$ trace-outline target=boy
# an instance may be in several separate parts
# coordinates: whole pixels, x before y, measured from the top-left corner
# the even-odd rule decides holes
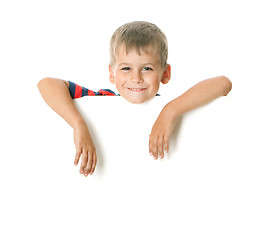
[[[171,66],[167,63],[168,49],[167,40],[164,34],[156,25],[147,22],[137,21],[125,24],[116,30],[111,39],[110,46],[110,61],[109,70],[111,83],[115,84],[117,89],[121,96],[130,102],[137,104],[142,103],[156,96],[159,89],[160,83],[167,84],[171,77]],[[77,165],[81,157],[80,172],[85,176],[92,175],[95,170],[97,161],[96,150],[88,128],[84,120],[71,99],[88,95],[117,95],[109,89],[101,90],[97,93],[67,81],[51,78],[44,78],[37,84],[42,96],[48,105],[66,121],[74,129],[74,141],[76,149],[74,164]],[[230,92],[232,85],[229,79],[223,76],[220,76],[205,80],[195,85],[182,95],[169,102],[162,110],[152,128],[149,140],[149,153],[156,159],[164,157],[164,151],[167,153],[169,149],[169,139],[174,128],[176,118],[186,112],[209,102],[220,96],[225,96]]]

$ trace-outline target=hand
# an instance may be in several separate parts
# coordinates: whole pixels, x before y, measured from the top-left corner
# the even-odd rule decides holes
[[[82,125],[75,129],[74,130],[74,141],[76,149],[76,153],[74,163],[76,167],[82,154],[82,160],[80,166],[80,173],[85,175],[83,176],[88,176],[88,173],[92,175],[95,170],[97,159],[96,150],[92,139],[89,132],[88,128],[86,124],[82,124]]]
[[[153,126],[151,133],[149,137],[149,149],[150,155],[152,155],[155,160],[158,159],[158,153],[159,151],[159,156],[161,159],[164,158],[164,150],[167,154],[169,150],[169,141],[170,137],[175,125],[175,120],[177,119],[173,116],[173,112],[171,109],[169,104],[167,104],[163,109],[157,119]]]

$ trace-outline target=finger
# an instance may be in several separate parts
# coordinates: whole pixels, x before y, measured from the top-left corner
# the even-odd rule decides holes
[[[95,152],[93,155],[93,160],[92,167],[90,172],[91,176],[94,172],[96,167],[97,161],[97,156]]]
[[[83,154],[82,152],[82,160],[80,168],[80,173],[83,174],[84,172],[84,168],[86,167],[88,159],[88,154],[85,150]]]
[[[88,158],[87,165],[86,166],[86,170],[84,171],[84,175],[87,176],[90,171],[91,171],[93,154],[91,153],[89,153]]]
[[[158,147],[157,145],[158,137],[154,138],[152,138],[151,141],[151,147],[150,149],[154,159],[156,160],[158,157]]]
[[[152,154],[152,150],[150,149],[152,149],[151,136],[149,134],[149,152],[151,156]]]
[[[74,163],[75,166],[77,166],[81,155],[81,149],[76,149],[76,153]]]
[[[91,169],[89,173],[91,176],[94,172],[96,167],[97,161],[97,157],[95,152],[92,156],[92,162]]]
[[[164,137],[164,148],[166,153],[170,152],[169,151],[169,137],[165,136]]]
[[[150,136],[149,141],[149,152],[151,156],[154,156],[154,150],[153,152],[154,146],[155,145],[158,143],[154,140],[154,137],[150,135],[149,138]]]
[[[159,158],[160,156],[161,160],[164,156],[163,143],[163,136],[161,136],[160,138],[159,136],[158,142],[157,146],[158,145]]]

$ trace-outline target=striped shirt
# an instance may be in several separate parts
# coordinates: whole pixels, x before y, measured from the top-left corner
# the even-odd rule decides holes
[[[86,96],[120,96],[120,95],[113,92],[112,90],[108,89],[100,89],[99,91],[95,92],[72,82],[70,80],[69,82],[69,90],[70,94],[73,99],[80,98]]]

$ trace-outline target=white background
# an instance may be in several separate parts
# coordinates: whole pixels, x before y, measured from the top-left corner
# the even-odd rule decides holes
[[[0,42],[1,120],[0,214],[1,228],[0,239],[57,239],[69,237],[69,239],[107,239],[112,237],[118,239],[266,239],[265,178],[266,165],[265,142],[265,67],[266,63],[265,8],[262,1],[212,0],[194,1],[117,1],[49,1],[9,1],[0,2]],[[70,80],[94,90],[106,88],[116,89],[108,81],[109,40],[113,32],[122,24],[133,20],[143,20],[153,22],[165,32],[169,43],[169,62],[172,66],[172,80],[160,88],[161,96],[177,96],[199,81],[213,76],[224,75],[230,78],[233,83],[233,90],[226,98],[222,98],[185,116],[180,127],[178,137],[177,159],[171,161],[177,172],[174,179],[172,167],[167,180],[152,175],[154,182],[149,182],[150,195],[143,188],[139,191],[135,190],[133,182],[129,182],[121,201],[121,188],[115,185],[107,189],[104,180],[98,181],[97,175],[86,178],[79,175],[72,162],[75,154],[71,128],[44,104],[36,87],[38,81],[47,76]],[[113,171],[114,175],[120,173],[122,183],[132,176],[126,164]],[[132,159],[139,150],[127,145],[128,152],[119,152],[120,158]],[[163,176],[167,176],[167,164],[150,160],[155,172],[162,166]],[[111,131],[118,146],[122,149],[124,142],[115,135],[121,130],[115,127]],[[117,126],[113,118],[107,117],[112,126]],[[166,181],[172,182],[167,187],[161,184]],[[112,181],[119,182],[115,176]],[[157,189],[161,190],[161,194],[156,193]]]

